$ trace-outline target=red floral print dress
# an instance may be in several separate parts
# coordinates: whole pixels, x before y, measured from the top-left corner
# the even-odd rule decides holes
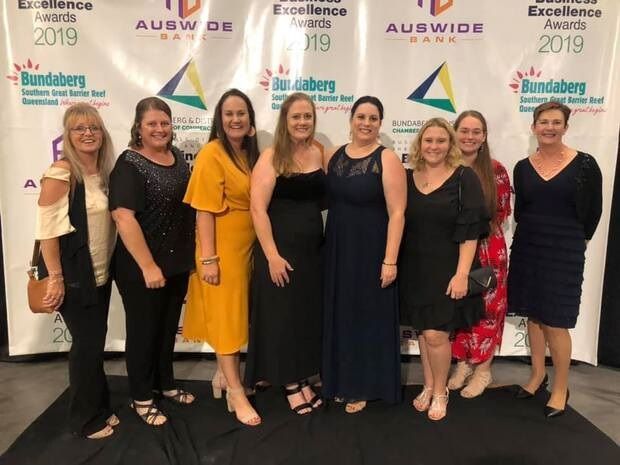
[[[507,250],[502,228],[502,224],[511,215],[511,206],[510,202],[511,190],[509,177],[503,165],[496,160],[492,160],[497,190],[497,209],[496,224],[488,238],[480,241],[478,247],[478,257],[482,266],[492,266],[497,278],[497,287],[483,294],[485,304],[486,318],[479,321],[477,325],[470,328],[457,330],[452,345],[452,354],[458,360],[464,360],[474,364],[482,363],[493,356],[496,349],[501,343],[507,306],[507,269],[508,259]]]

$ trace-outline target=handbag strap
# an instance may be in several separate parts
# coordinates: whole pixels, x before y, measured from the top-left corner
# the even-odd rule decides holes
[[[464,169],[464,167],[460,165],[459,169],[458,178],[458,212],[461,213],[463,207],[462,200],[462,177]]]
[[[40,242],[39,240],[35,240],[33,250],[32,258],[30,263],[30,267],[32,268],[36,268],[37,267],[40,254]]]

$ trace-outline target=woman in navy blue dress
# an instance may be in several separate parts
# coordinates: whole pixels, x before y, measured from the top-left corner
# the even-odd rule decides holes
[[[365,96],[354,102],[350,120],[352,141],[326,156],[327,176],[328,214],[326,230],[326,260],[323,338],[323,392],[325,396],[345,399],[347,413],[355,413],[364,409],[367,400],[379,399],[396,403],[401,398],[398,302],[395,280],[397,273],[397,259],[403,230],[406,189],[404,170],[401,162],[394,152],[382,146],[378,141],[379,131],[383,117],[383,106],[376,97]]]

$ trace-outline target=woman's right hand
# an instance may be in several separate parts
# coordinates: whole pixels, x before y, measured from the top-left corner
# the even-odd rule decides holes
[[[202,280],[209,284],[214,285],[219,285],[219,276],[220,272],[218,262],[207,264],[208,265],[200,264],[200,276]]]
[[[166,283],[166,280],[160,268],[154,262],[143,269],[142,268],[143,277],[147,288],[151,289],[155,289],[164,287]]]
[[[278,255],[268,260],[270,276],[272,281],[275,285],[279,287],[283,287],[290,282],[290,279],[287,271],[293,271],[293,267],[281,256]]]
[[[43,303],[54,310],[57,311],[64,301],[65,289],[63,280],[57,278],[51,277],[48,279],[46,293],[43,299]]]

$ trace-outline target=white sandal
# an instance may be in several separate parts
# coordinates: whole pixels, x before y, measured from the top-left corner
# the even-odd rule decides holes
[[[428,410],[431,402],[433,388],[431,387],[424,386],[423,389],[413,401],[412,405],[417,411],[422,412]]]
[[[446,416],[447,412],[447,406],[449,399],[449,390],[450,389],[446,388],[446,393],[441,395],[433,395],[432,400],[430,407],[428,411],[428,418],[434,421],[437,421],[442,419]]]

